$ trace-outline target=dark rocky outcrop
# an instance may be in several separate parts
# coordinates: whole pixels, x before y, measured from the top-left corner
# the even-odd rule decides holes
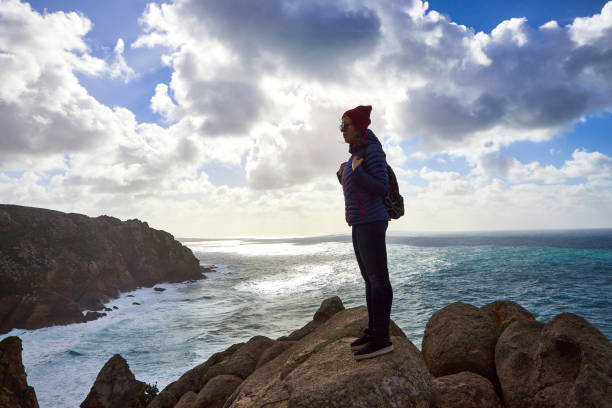
[[[95,312],[93,311],[88,311],[83,318],[83,321],[88,322],[86,321],[91,321],[96,320],[101,317],[103,317],[107,315],[106,313]]]
[[[502,388],[506,408],[530,407],[539,408],[557,407],[562,408],[612,408],[612,344],[599,330],[579,316],[569,313],[563,313],[553,318],[545,324],[527,320],[518,321],[510,325],[503,333],[498,342],[496,350],[496,365]]]
[[[146,388],[146,384],[136,380],[127,363],[121,356],[117,354],[112,357],[103,367],[97,377],[87,397],[80,405],[81,408],[114,408],[118,407],[131,408],[144,408],[145,404],[141,398],[144,394]]]
[[[432,382],[432,387],[431,408],[502,408],[500,400],[494,389],[493,384],[487,379],[477,374],[469,372],[461,372],[461,373],[435,378]]]
[[[12,205],[0,205],[0,334],[15,328],[32,329],[59,324],[65,324],[83,321],[83,310],[101,310],[105,302],[118,296],[121,291],[133,290],[139,287],[149,287],[162,282],[178,282],[203,278],[199,262],[188,248],[182,245],[166,232],[150,228],[147,223],[136,220],[123,221],[107,216],[92,218],[78,214],[68,214],[56,211]]]
[[[38,404],[34,388],[28,385],[25,370],[22,361],[22,345],[21,341],[18,337],[13,336],[0,340],[0,407],[13,408],[38,408]]]
[[[476,373],[487,378],[496,384],[497,380],[494,360],[496,343],[498,336],[497,328],[489,314],[474,306],[460,302],[456,302],[439,310],[432,315],[426,326],[422,343],[423,356],[432,375],[439,377],[458,373],[464,371],[468,371]]]

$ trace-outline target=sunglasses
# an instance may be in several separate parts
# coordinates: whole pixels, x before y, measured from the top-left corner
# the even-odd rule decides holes
[[[351,126],[351,125],[344,122],[341,122],[339,126],[340,131],[344,131],[346,129],[350,126]]]

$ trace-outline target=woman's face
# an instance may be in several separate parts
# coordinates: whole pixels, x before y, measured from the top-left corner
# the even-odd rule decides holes
[[[341,131],[343,135],[344,139],[346,143],[354,143],[359,142],[360,136],[354,127],[351,118],[345,115],[342,119]]]

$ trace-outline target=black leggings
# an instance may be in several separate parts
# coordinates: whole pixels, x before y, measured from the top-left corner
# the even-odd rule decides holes
[[[387,266],[387,257],[385,239],[386,230],[388,226],[388,220],[352,225],[352,240],[357,261],[365,283],[366,293],[366,301],[368,312],[368,328],[373,334],[376,340],[381,341],[389,340],[389,332],[390,316],[393,294]]]

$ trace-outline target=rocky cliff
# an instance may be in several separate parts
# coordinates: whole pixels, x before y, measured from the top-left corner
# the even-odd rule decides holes
[[[105,302],[112,298],[118,297],[120,292],[132,290],[138,287],[149,287],[162,282],[178,282],[203,278],[198,261],[190,250],[175,240],[171,234],[151,228],[146,223],[135,219],[123,222],[119,219],[107,216],[92,218],[78,214],[11,205],[0,205],[0,334],[15,328],[33,329],[58,324],[65,324],[84,321],[83,310],[101,310]],[[99,314],[90,314],[87,319],[96,318]]]

